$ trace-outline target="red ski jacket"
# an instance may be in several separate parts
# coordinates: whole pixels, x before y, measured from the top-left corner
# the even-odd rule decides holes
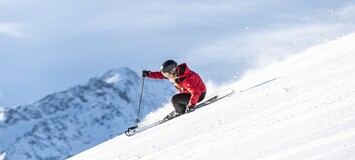
[[[177,90],[181,93],[190,93],[191,95],[190,102],[189,100],[189,105],[195,106],[198,101],[200,96],[202,93],[206,93],[206,88],[204,83],[198,74],[192,71],[187,67],[186,62],[182,64],[178,65],[177,73],[177,77],[175,80],[174,85]],[[149,71],[149,78],[158,79],[168,79],[160,72],[153,72]]]

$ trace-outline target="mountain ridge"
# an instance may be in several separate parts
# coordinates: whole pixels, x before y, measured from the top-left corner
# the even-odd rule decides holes
[[[83,85],[77,85],[66,90],[60,91],[50,94],[39,100],[29,104],[8,108],[2,110],[3,119],[0,123],[0,155],[6,153],[6,159],[63,159],[93,146],[123,132],[128,126],[133,124],[137,110],[141,84],[141,77],[131,69],[125,67],[123,68],[109,70],[100,77],[96,77],[89,79],[87,83]],[[143,116],[152,111],[158,108],[168,101],[170,95],[174,93],[174,90],[168,82],[147,80],[144,92],[148,95],[143,98],[142,103],[141,115]]]

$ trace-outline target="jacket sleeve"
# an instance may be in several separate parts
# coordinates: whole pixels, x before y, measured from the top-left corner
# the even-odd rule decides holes
[[[156,79],[168,79],[160,72],[153,72],[149,71],[149,78]]]
[[[196,85],[196,80],[191,79],[187,79],[189,80],[186,80],[185,87],[189,92],[190,94],[191,92],[191,96],[189,101],[189,105],[195,106],[197,103],[201,94],[202,94],[201,90],[198,87],[198,85]]]

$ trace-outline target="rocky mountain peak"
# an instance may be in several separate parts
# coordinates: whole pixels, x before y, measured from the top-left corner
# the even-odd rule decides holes
[[[48,95],[41,99],[32,103],[11,108],[0,108],[0,155],[6,155],[6,159],[63,159],[71,155],[76,154],[82,151],[122,133],[127,127],[133,124],[137,111],[142,79],[139,75],[129,68],[121,68],[108,71],[101,76],[92,78],[84,85],[77,85],[71,88]],[[167,103],[169,98],[174,92],[173,87],[167,81],[152,80],[146,79],[141,113],[143,116]]]

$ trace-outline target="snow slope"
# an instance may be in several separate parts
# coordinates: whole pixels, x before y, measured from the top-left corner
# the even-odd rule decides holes
[[[258,159],[266,160],[289,159],[299,160],[304,159],[355,159],[355,39],[355,33],[343,37],[334,41],[311,48],[304,52],[289,58],[282,62],[263,69],[251,72],[239,81],[222,87],[217,90],[235,89],[238,93],[231,97],[213,104],[190,114],[183,116],[131,137],[121,135],[75,156],[69,160],[128,160],[140,159],[149,160],[214,160],[219,159],[230,160],[243,159],[241,160]],[[210,88],[209,96],[218,91]],[[153,117],[164,116],[163,112],[157,113]]]

